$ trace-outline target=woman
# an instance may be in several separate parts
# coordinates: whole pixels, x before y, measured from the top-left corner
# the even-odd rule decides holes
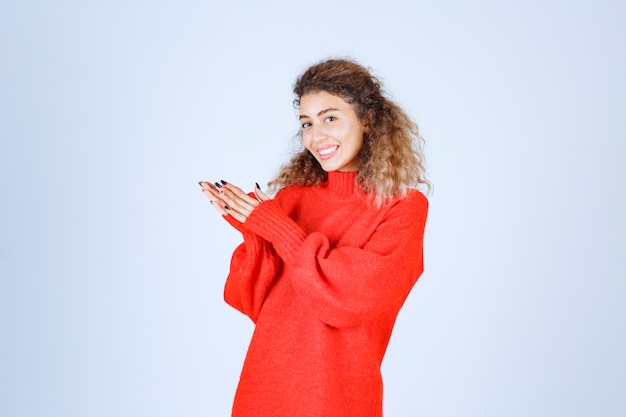
[[[232,416],[381,416],[383,391],[380,368],[396,317],[404,301],[423,270],[422,245],[428,204],[426,197],[414,187],[431,185],[425,178],[421,143],[416,124],[396,105],[384,96],[380,83],[367,69],[350,60],[326,60],[307,69],[297,81],[294,88],[301,127],[302,148],[269,184],[276,192],[272,200],[257,187],[249,194],[227,182],[199,182],[214,207],[243,235],[243,243],[234,251],[224,293],[226,302],[251,318],[256,327],[247,353],[233,405]]]

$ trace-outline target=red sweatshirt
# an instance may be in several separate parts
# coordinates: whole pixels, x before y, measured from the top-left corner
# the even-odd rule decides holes
[[[367,196],[355,189],[355,173],[330,172],[328,182],[318,187],[289,186],[281,190],[274,199],[261,203],[242,225],[228,215],[229,222],[243,233],[244,242],[234,250],[225,289],[225,301],[251,318],[256,325],[240,377],[232,412],[233,417],[289,417],[320,416],[329,417],[382,416],[382,399],[383,389],[380,368],[396,317],[409,292],[423,270],[423,237],[428,205],[427,199],[418,190],[411,190],[405,198],[399,198],[381,208],[367,202]]]

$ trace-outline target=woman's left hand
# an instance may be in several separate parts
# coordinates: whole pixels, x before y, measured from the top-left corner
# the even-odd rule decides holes
[[[204,194],[208,196],[215,208],[223,215],[230,215],[240,222],[244,223],[252,211],[262,202],[271,199],[257,186],[254,191],[256,198],[250,196],[240,188],[224,181],[220,181],[213,184],[206,182],[200,182]]]

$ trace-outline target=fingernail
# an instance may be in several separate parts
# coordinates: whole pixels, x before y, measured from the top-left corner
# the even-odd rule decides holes
[[[204,181],[198,181],[198,183],[202,188],[202,182]]]
[[[227,210],[230,210],[230,207],[226,205],[223,207]]]
[[[224,180],[220,180],[223,185],[227,185],[228,183],[225,181]]]
[[[260,189],[261,188],[258,183],[255,183],[256,187],[256,188]]]
[[[214,183],[216,187],[221,188],[222,188],[222,185],[220,183],[216,182]]]

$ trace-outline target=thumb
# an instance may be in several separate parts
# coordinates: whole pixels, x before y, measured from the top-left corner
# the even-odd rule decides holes
[[[270,200],[270,197],[265,194],[261,189],[258,183],[255,183],[255,186],[254,193],[258,201],[259,200],[261,202],[265,201]]]

